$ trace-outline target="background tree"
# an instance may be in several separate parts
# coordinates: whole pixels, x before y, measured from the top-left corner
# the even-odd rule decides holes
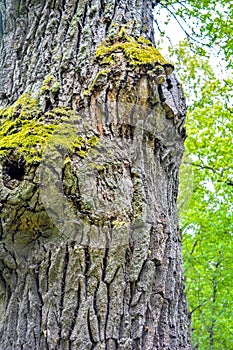
[[[4,350],[20,349],[190,349],[188,312],[184,292],[180,235],[177,220],[178,171],[183,151],[185,107],[181,88],[172,72],[173,68],[154,47],[152,10],[157,1],[14,1],[1,2],[0,24],[1,28],[1,138],[0,145],[1,167],[1,248],[0,252],[1,290],[0,348]]]

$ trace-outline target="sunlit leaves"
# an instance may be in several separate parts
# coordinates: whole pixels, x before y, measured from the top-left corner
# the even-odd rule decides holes
[[[211,0],[188,0],[184,1],[162,0],[159,6],[168,10],[166,11],[172,15],[183,29],[189,39],[190,43],[194,46],[199,54],[204,54],[209,47],[213,47],[217,54],[221,53],[224,54],[228,67],[233,67],[233,38],[232,34],[233,30],[233,2],[221,0],[217,1]]]
[[[183,234],[184,265],[186,278],[186,286],[192,319],[193,335],[193,348],[204,350],[233,350],[233,290],[232,286],[233,276],[233,261],[232,257],[233,247],[233,82],[232,78],[233,58],[233,2],[222,0],[188,0],[184,1],[168,0],[161,0],[157,10],[157,15],[160,20],[168,14],[166,21],[173,24],[185,34],[187,41],[180,44],[176,50],[169,53],[173,54],[176,72],[183,85],[187,100],[188,109],[186,126],[188,137],[186,141],[186,152],[180,174],[181,180],[179,202],[180,223]],[[166,27],[157,23],[158,31],[162,30],[166,35]],[[221,65],[216,70],[216,65],[221,59]]]
[[[232,109],[233,87],[231,76],[216,76],[208,60],[190,52],[188,44],[184,42],[177,48],[176,53],[179,61],[176,66],[187,96],[189,106],[186,125],[188,136],[186,143],[186,153],[181,174],[181,201],[184,200],[185,186],[188,194],[188,204],[182,203],[180,213],[180,223],[183,233],[184,266],[185,270],[187,291],[193,326],[193,345],[202,350],[212,349],[216,350],[233,348],[232,316],[233,300],[233,290],[231,286],[233,277],[233,262],[232,258],[233,244],[233,117]]]

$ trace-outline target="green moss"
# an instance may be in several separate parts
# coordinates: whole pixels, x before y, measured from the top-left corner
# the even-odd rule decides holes
[[[0,135],[0,157],[3,158],[7,156],[10,152],[14,151],[24,157],[26,161],[30,163],[39,161],[47,138],[53,133],[56,128],[56,124],[46,124],[41,117],[42,114],[39,108],[37,99],[32,97],[29,93],[25,93],[16,101],[14,105],[0,109],[1,126]]]
[[[32,113],[31,119],[36,112],[37,114],[38,99],[33,97],[27,92],[22,95],[12,106],[6,107],[0,109],[0,117],[2,118],[6,117],[11,119],[14,115],[19,113],[19,117],[20,116],[26,115],[24,116],[28,118]]]
[[[83,150],[79,150],[78,152],[77,150],[77,154],[82,158],[85,158],[87,156],[87,152]]]
[[[59,91],[60,87],[60,83],[58,82],[54,82],[51,89],[52,93],[55,93]]]
[[[100,172],[104,171],[105,167],[104,165],[98,164],[94,162],[90,163],[89,162],[88,166],[90,169],[94,169]]]
[[[111,70],[109,69],[105,69],[100,71],[99,71],[93,80],[89,88],[85,90],[84,89],[83,95],[86,96],[90,95],[91,94],[93,90],[96,85],[97,82],[103,79],[108,75]]]
[[[75,152],[81,157],[87,156],[89,150],[97,145],[99,138],[96,136],[89,137],[77,135],[77,130],[72,124],[72,117],[77,122],[78,118],[73,110],[65,107],[57,107],[48,112],[43,113],[38,104],[38,100],[30,95],[30,93],[25,93],[11,106],[0,109],[0,159],[5,159],[8,155],[13,153],[19,156],[23,156],[27,163],[37,163],[41,161],[43,151],[48,141],[52,145],[58,145],[69,149],[70,153]],[[59,123],[62,121],[67,121],[66,125]],[[53,137],[51,138],[52,133]]]
[[[95,136],[86,137],[86,135],[81,136],[77,136],[77,130],[73,125],[65,124],[65,128],[64,125],[62,125],[58,126],[53,136],[50,140],[50,146],[55,149],[59,148],[59,147],[68,149],[70,154],[74,153],[78,155],[82,158],[84,158],[88,156],[90,150],[98,144],[99,138]]]
[[[54,94],[58,92],[60,88],[60,83],[56,81],[54,77],[52,75],[48,75],[44,80],[42,85],[40,89],[40,93],[43,94],[52,92]]]
[[[40,89],[40,93],[42,93],[49,92],[54,82],[54,77],[50,75],[48,75],[44,80],[42,85]]]
[[[99,141],[99,137],[95,136],[90,137],[87,141],[87,144],[91,146],[91,147],[95,147],[98,143]]]
[[[174,69],[172,65],[168,62],[165,59],[160,53],[153,45],[150,41],[142,37],[136,38],[130,36],[125,33],[125,28],[123,27],[115,38],[114,40],[107,40],[98,46],[95,56],[95,60],[101,65],[113,65],[117,62],[118,58],[117,53],[123,53],[129,64],[134,67],[138,66],[147,65],[153,65],[151,66],[161,65],[167,68],[167,74],[170,74]]]
[[[71,118],[75,116],[76,120],[76,122],[78,117],[74,115],[76,114],[75,113],[72,109],[65,107],[56,107],[51,110],[45,113],[44,115],[46,118],[46,120],[58,120],[60,121],[67,120],[67,118]]]
[[[113,227],[116,228],[126,227],[129,226],[129,223],[121,220],[115,219],[117,220],[113,220],[112,223]]]
[[[86,135],[81,136],[77,135],[77,129],[73,124],[77,125],[77,123],[80,119],[73,110],[67,107],[63,106],[56,107],[44,113],[40,104],[41,95],[53,93],[59,91],[60,85],[53,76],[48,75],[44,81],[36,98],[28,92],[24,93],[14,104],[0,109],[0,159],[3,160],[12,153],[25,159],[27,163],[37,163],[41,161],[43,152],[48,141],[53,145],[69,148],[70,153],[75,152],[81,157],[85,157],[91,148],[95,147],[98,142],[98,137],[94,136],[85,137]],[[99,77],[105,74],[107,70],[99,73]],[[53,137],[51,138],[52,133]]]
[[[26,212],[24,207],[23,210],[19,211],[18,214],[20,218],[19,223],[16,219],[15,227],[16,232],[15,237],[15,243],[19,246],[24,247],[33,242],[37,240],[41,237],[48,237],[57,231],[56,230],[53,224],[50,220],[46,213],[47,212],[32,212],[28,210]]]

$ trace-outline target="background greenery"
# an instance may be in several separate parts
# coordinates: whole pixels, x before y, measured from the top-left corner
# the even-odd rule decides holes
[[[193,348],[201,350],[233,350],[233,257],[233,141],[233,83],[232,79],[233,63],[232,57],[233,45],[233,2],[227,1],[196,1],[192,0],[184,1],[165,1],[160,2],[157,11],[166,10],[167,16],[165,22],[168,26],[173,19],[186,34],[186,40],[170,50],[179,78],[182,83],[186,94],[188,106],[187,121],[186,125],[188,137],[186,141],[186,150],[181,171],[181,181],[179,202],[180,224],[183,234],[183,243],[184,265],[186,280],[186,287],[192,321],[193,335]],[[161,36],[166,36],[166,25],[165,30],[159,28]]]

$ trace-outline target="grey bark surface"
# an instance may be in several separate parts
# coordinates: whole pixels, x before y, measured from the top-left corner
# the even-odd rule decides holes
[[[11,104],[25,91],[37,92],[47,74],[53,75],[60,84],[60,93],[40,102],[45,110],[55,106],[67,106],[81,113],[86,122],[83,133],[87,138],[91,135],[98,135],[100,142],[94,149],[94,153],[86,158],[73,154],[62,169],[62,176],[56,173],[57,155],[43,167],[26,164],[22,176],[16,178],[9,169],[15,163],[13,158],[1,164],[0,189],[1,202],[0,253],[0,350],[81,350],[96,349],[162,350],[191,349],[188,312],[184,289],[184,280],[182,266],[181,239],[177,217],[178,171],[183,153],[185,104],[181,88],[173,73],[163,85],[158,85],[153,77],[143,67],[136,71],[128,66],[123,57],[118,57],[121,63],[112,74],[103,77],[93,84],[93,90],[86,96],[84,92],[89,89],[98,72],[98,63],[92,60],[97,47],[108,35],[116,35],[121,25],[127,24],[131,35],[141,35],[153,41],[153,23],[152,8],[156,2],[144,0],[116,1],[59,1],[0,1],[0,24],[1,46],[0,62],[1,100],[2,105]],[[53,169],[54,183],[62,181],[62,201],[51,184],[47,192],[41,187],[41,179],[49,169]],[[60,217],[55,219],[49,208],[59,208]],[[100,165],[90,172],[91,164],[97,157]],[[72,217],[61,212],[61,207],[73,213]]]

